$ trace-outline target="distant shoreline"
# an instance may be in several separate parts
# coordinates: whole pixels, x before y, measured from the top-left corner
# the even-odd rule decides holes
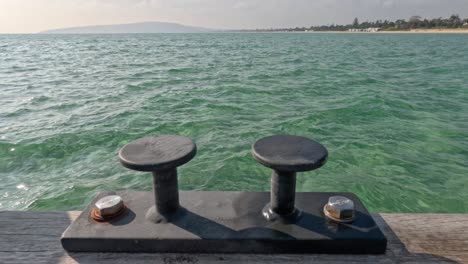
[[[155,32],[127,33],[121,32],[115,33],[38,33],[43,35],[92,35],[96,34],[99,35],[130,34],[182,34],[186,33],[193,34],[197,34],[236,33],[288,33],[299,34],[318,33],[322,33],[329,34],[327,33],[346,34],[468,34],[468,28],[460,28],[458,29],[423,29],[401,30],[387,30],[375,32],[361,32],[339,31],[275,31],[248,30],[215,30],[204,32],[185,32],[173,33],[161,32],[162,33]],[[39,34],[37,33],[0,33],[0,35],[34,35]]]
[[[401,30],[384,31],[372,32],[360,32],[338,31],[318,31],[300,32],[296,32],[299,33],[334,33],[355,34],[468,34],[468,28],[464,28],[462,29],[423,29]]]
[[[368,32],[334,31],[279,31],[281,30],[275,31],[271,31],[251,30],[253,31],[246,30],[234,31],[236,30],[228,31],[219,31],[226,33],[300,33],[304,34],[311,33],[327,33],[350,34],[377,34],[381,33],[386,34],[468,34],[468,28],[464,28],[450,29],[446,28],[444,29],[422,29],[400,30],[386,30],[375,32]]]

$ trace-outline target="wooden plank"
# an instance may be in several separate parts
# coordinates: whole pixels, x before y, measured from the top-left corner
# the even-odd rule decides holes
[[[174,264],[217,263],[307,263],[315,262],[334,263],[468,263],[468,214],[388,214],[372,215],[390,241],[386,255],[260,255],[238,254],[157,254],[71,253],[64,252],[59,241],[61,234],[71,221],[77,217],[80,212],[13,212],[5,211],[0,213],[0,263],[110,263],[114,264],[125,263],[155,263]]]

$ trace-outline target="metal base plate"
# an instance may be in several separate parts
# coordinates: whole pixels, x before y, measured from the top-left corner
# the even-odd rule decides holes
[[[116,194],[120,194],[129,210],[126,214],[107,223],[97,222],[90,218],[91,207],[98,198],[114,193],[101,193],[94,200],[67,229],[62,236],[61,241],[64,248],[69,251],[82,252],[161,252],[184,253],[319,253],[346,254],[380,254],[385,252],[387,240],[359,199],[353,193],[296,193],[296,207],[303,212],[299,219],[293,223],[281,221],[267,221],[262,214],[263,207],[269,202],[270,196],[269,192],[180,192],[181,209],[170,223],[153,223],[145,219],[146,213],[153,203],[153,192],[123,191]],[[346,196],[354,201],[356,212],[356,220],[351,223],[336,223],[326,219],[323,213],[323,207],[329,197],[336,195]]]

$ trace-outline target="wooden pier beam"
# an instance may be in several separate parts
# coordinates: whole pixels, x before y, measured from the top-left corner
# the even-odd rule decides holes
[[[151,254],[103,253],[68,253],[63,250],[59,240],[62,233],[69,224],[79,215],[79,211],[59,212],[1,211],[0,216],[0,263],[107,263],[111,264],[128,263],[199,264],[222,263],[228,264],[235,263],[276,263],[280,264],[291,263],[424,263],[468,263],[468,214],[373,214],[374,218],[388,239],[388,247],[386,255],[263,255],[241,254]]]

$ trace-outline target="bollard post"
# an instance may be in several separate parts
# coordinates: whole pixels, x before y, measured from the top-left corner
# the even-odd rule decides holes
[[[162,135],[162,136],[142,138],[129,143],[122,148],[119,153],[119,158],[122,165],[132,170],[152,172],[153,178],[153,183],[154,205],[146,212],[146,219],[155,223],[163,223],[170,222],[171,218],[179,208],[179,198],[177,172],[177,167],[186,163],[192,159],[196,153],[196,145],[190,138],[174,135]]]
[[[271,181],[270,203],[265,206],[263,210],[263,215],[267,220],[272,221],[279,219],[281,220],[294,221],[300,217],[300,210],[295,208],[295,198],[296,172],[310,171],[321,167],[326,161],[328,156],[328,152],[324,146],[319,143],[304,137],[285,135],[275,135],[258,140],[252,147],[252,152],[253,156],[260,164],[273,169]]]

